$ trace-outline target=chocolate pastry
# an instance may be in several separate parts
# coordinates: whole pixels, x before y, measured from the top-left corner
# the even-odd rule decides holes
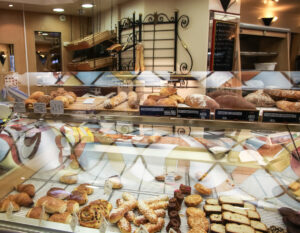
[[[299,226],[295,225],[289,221],[287,216],[285,216],[284,218],[283,216],[283,221],[287,228],[288,233],[299,233]]]
[[[181,193],[177,192],[175,194],[174,192],[174,197],[175,197],[180,207],[181,207],[182,203],[184,199],[184,195],[180,192]]]
[[[177,208],[177,204],[175,203],[169,203],[168,206],[168,214],[172,211],[178,211]]]
[[[188,195],[192,194],[191,193],[191,187],[186,185],[181,184],[180,186],[180,190],[183,194]]]
[[[297,212],[290,208],[284,207],[283,207],[279,209],[279,213],[283,216],[285,216],[297,214]]]
[[[177,229],[179,229],[181,224],[177,219],[171,219],[169,223],[166,228],[167,232],[169,232],[170,228]]]
[[[175,203],[176,205],[177,210],[179,211],[181,209],[181,205],[178,203],[177,199],[173,197],[174,198],[169,199],[169,203]]]
[[[168,224],[166,228],[167,232],[169,232],[171,228],[176,232],[178,233],[182,233],[181,232],[179,228],[169,227],[169,226]]]
[[[170,211],[169,214],[169,218],[172,219],[177,219],[181,224],[181,221],[178,211]]]

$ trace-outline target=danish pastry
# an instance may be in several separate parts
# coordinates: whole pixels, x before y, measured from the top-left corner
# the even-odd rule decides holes
[[[80,225],[86,227],[99,229],[101,225],[102,221],[102,215],[100,209],[99,211],[99,206],[95,205],[89,205],[87,206],[82,208],[79,212],[78,216]]]
[[[105,200],[99,199],[100,200],[96,200],[90,203],[90,205],[97,206],[97,207],[100,211],[103,216],[107,219],[109,218],[109,215],[112,209],[112,204],[109,202]]]
[[[85,192],[88,194],[86,195],[91,195],[94,191],[94,189],[89,185],[91,184],[82,184],[80,185],[73,190],[76,191]]]

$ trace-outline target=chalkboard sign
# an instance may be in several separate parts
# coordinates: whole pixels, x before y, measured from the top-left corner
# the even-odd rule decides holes
[[[290,112],[282,112],[268,111],[264,111],[263,113],[263,117],[262,121],[264,122],[273,123],[300,123],[300,113]]]
[[[237,30],[237,24],[232,22],[228,22],[224,21],[214,20],[213,26],[212,37],[211,54],[211,58],[210,67],[211,71],[233,71],[233,65],[235,46]]]
[[[140,106],[140,115],[143,116],[162,116],[177,117],[177,107],[171,107],[153,106]]]
[[[217,109],[215,112],[215,119],[218,120],[227,120],[236,121],[234,120],[242,121],[257,122],[259,117],[259,111],[254,110],[235,110]]]

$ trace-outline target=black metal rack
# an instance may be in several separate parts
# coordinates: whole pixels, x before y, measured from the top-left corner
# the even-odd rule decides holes
[[[168,71],[173,72],[177,72],[178,50],[178,40],[190,57],[190,65],[185,62],[181,63],[179,69],[181,73],[186,73],[192,70],[193,64],[193,60],[190,52],[186,45],[183,42],[178,32],[179,26],[186,29],[189,24],[189,17],[185,15],[179,16],[177,10],[170,19],[165,13],[158,13],[148,14],[143,18],[141,13],[137,20],[134,12],[132,18],[123,18],[118,23],[118,43],[125,44],[123,50],[119,53],[118,60],[118,71],[127,70],[135,70],[136,52],[136,45],[141,42],[152,43],[151,47],[145,46],[144,50],[152,54],[149,56],[145,56],[145,63],[149,63],[147,61],[151,60],[151,64],[145,65],[145,67],[151,67],[152,72],[153,71],[160,67],[168,67]],[[158,59],[168,59],[173,61],[166,64],[157,64],[154,62]],[[172,46],[157,47],[158,42],[171,42]],[[159,33],[168,33],[173,35],[166,38],[161,38]],[[166,51],[169,55],[158,56],[158,51]],[[169,27],[161,29],[158,28],[162,25],[168,25]],[[149,36],[144,38],[147,32],[148,36],[152,32],[152,36],[149,40]],[[129,56],[123,56],[124,54],[129,52]],[[150,25],[153,29],[148,29]]]

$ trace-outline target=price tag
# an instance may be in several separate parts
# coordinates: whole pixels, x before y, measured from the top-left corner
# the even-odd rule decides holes
[[[300,123],[300,114],[295,112],[282,112],[268,111],[264,111],[263,114],[263,122],[274,123]]]
[[[56,115],[60,115],[64,114],[64,105],[62,101],[58,101],[52,100],[50,102],[50,110],[51,114]]]
[[[39,223],[40,227],[42,223],[42,220],[44,220],[45,212],[45,202],[42,206],[42,210],[40,216]]]
[[[173,117],[177,117],[177,108],[175,107],[168,107],[150,106],[140,106],[140,115],[143,116],[164,116]]]
[[[26,110],[25,103],[21,102],[16,102],[14,105],[14,112],[19,113],[26,113]]]
[[[112,192],[112,186],[113,186],[111,182],[112,181],[106,180],[104,186],[104,194],[108,196],[110,196],[110,195]]]
[[[76,228],[78,224],[78,218],[76,214],[76,213],[73,212],[72,215],[72,219],[70,223],[70,226],[73,232],[75,232]]]
[[[144,225],[141,225],[138,229],[138,233],[149,233],[147,229],[146,229]]]
[[[237,110],[217,109],[215,112],[215,119],[218,120],[227,120],[234,121],[236,120],[240,121],[257,122],[259,118],[259,111],[253,110]]]
[[[12,219],[13,215],[11,214],[13,214],[13,210],[14,208],[12,203],[10,202],[9,201],[9,205],[6,213],[7,219]]]
[[[99,229],[100,233],[105,233],[108,226],[108,223],[104,216],[102,214],[102,222]]]
[[[172,228],[171,227],[168,233],[178,233]]]
[[[184,108],[178,108],[178,117],[183,118],[188,118],[205,119],[210,119],[210,110],[208,109],[202,109]]]
[[[168,173],[165,178],[165,183],[168,184],[174,184],[175,182],[175,175],[172,171],[171,173]]]
[[[44,114],[47,113],[46,106],[46,104],[44,103],[34,103],[34,113]]]

